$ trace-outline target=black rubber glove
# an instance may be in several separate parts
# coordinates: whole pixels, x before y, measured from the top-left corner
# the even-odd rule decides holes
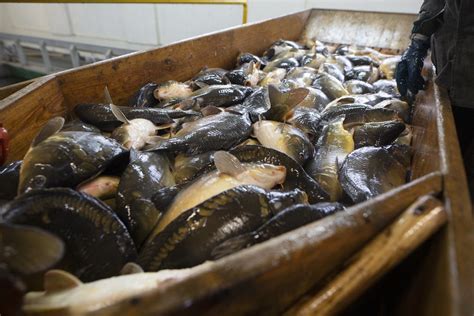
[[[425,81],[421,75],[424,60],[427,54],[429,47],[429,40],[413,39],[410,45],[404,53],[396,69],[396,79],[399,92],[402,96],[406,97],[409,90],[413,97],[419,92],[417,91],[424,89]]]

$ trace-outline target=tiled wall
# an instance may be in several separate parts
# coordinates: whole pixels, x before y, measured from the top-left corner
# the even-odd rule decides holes
[[[137,4],[0,4],[0,32],[22,34],[131,49],[144,49],[237,25],[242,22],[242,7],[235,5],[207,5]],[[416,13],[421,5],[421,0],[370,0],[366,1],[358,0],[249,0],[249,22],[265,19],[313,7],[361,10]]]

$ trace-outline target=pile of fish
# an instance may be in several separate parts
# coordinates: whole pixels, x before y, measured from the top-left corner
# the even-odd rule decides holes
[[[248,53],[239,54],[234,70],[205,68],[187,82],[146,83],[131,99],[128,106],[116,106],[105,86],[104,103],[78,104],[74,109],[74,119],[67,122],[61,117],[52,118],[36,136],[23,160],[0,168],[0,274],[20,276],[29,289],[45,289],[47,293],[27,295],[25,308],[33,312],[50,293],[77,287],[80,281],[91,282],[119,275],[126,263],[134,262],[136,270],[153,271],[193,267],[209,260],[216,260],[342,210],[347,206],[364,201],[405,183],[408,176],[411,157],[410,105],[400,100],[393,73],[400,56],[386,55],[372,49],[344,45],[330,46],[314,40],[303,44],[279,39],[261,57]],[[57,269],[47,273],[43,287],[36,280],[51,268]]]

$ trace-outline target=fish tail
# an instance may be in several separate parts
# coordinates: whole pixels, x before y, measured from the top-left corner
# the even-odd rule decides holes
[[[249,247],[257,243],[257,239],[253,232],[234,237],[225,241],[214,248],[211,253],[211,257],[216,260],[232,254],[236,252]]]

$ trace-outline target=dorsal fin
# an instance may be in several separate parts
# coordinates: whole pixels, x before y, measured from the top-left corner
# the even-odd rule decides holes
[[[82,283],[78,278],[68,272],[61,270],[51,270],[46,272],[44,276],[44,290],[47,292],[53,292],[65,290],[69,289],[74,288],[81,285]]]
[[[124,265],[120,272],[120,275],[126,275],[131,274],[144,273],[144,271],[142,267],[137,264],[133,262],[129,262]]]
[[[242,164],[236,157],[229,153],[224,151],[217,151],[214,155],[214,161],[215,165],[219,172],[227,174],[232,176],[236,176],[242,173],[246,170]]]
[[[200,89],[203,89],[209,86],[209,85],[203,82],[197,81],[193,83]]]
[[[251,74],[255,71],[255,63],[254,61],[250,61],[246,66],[246,69],[244,70],[244,74],[247,76]]]
[[[118,120],[123,123],[127,124],[131,123],[129,121],[121,110],[115,105],[114,104],[107,86],[105,86],[104,91],[104,96],[106,101],[109,105],[111,109],[112,112],[116,118]]]
[[[272,84],[271,84],[269,85],[268,86],[268,90],[270,102],[271,106],[272,105],[282,104],[284,101],[284,94],[281,92],[280,91],[276,85]]]
[[[286,93],[286,104],[291,108],[293,108],[304,100],[307,96],[309,94],[309,90],[305,88],[298,88],[290,91]]]
[[[47,122],[33,140],[31,146],[32,147],[34,147],[44,140],[60,131],[64,125],[65,119],[62,117],[54,117]]]

